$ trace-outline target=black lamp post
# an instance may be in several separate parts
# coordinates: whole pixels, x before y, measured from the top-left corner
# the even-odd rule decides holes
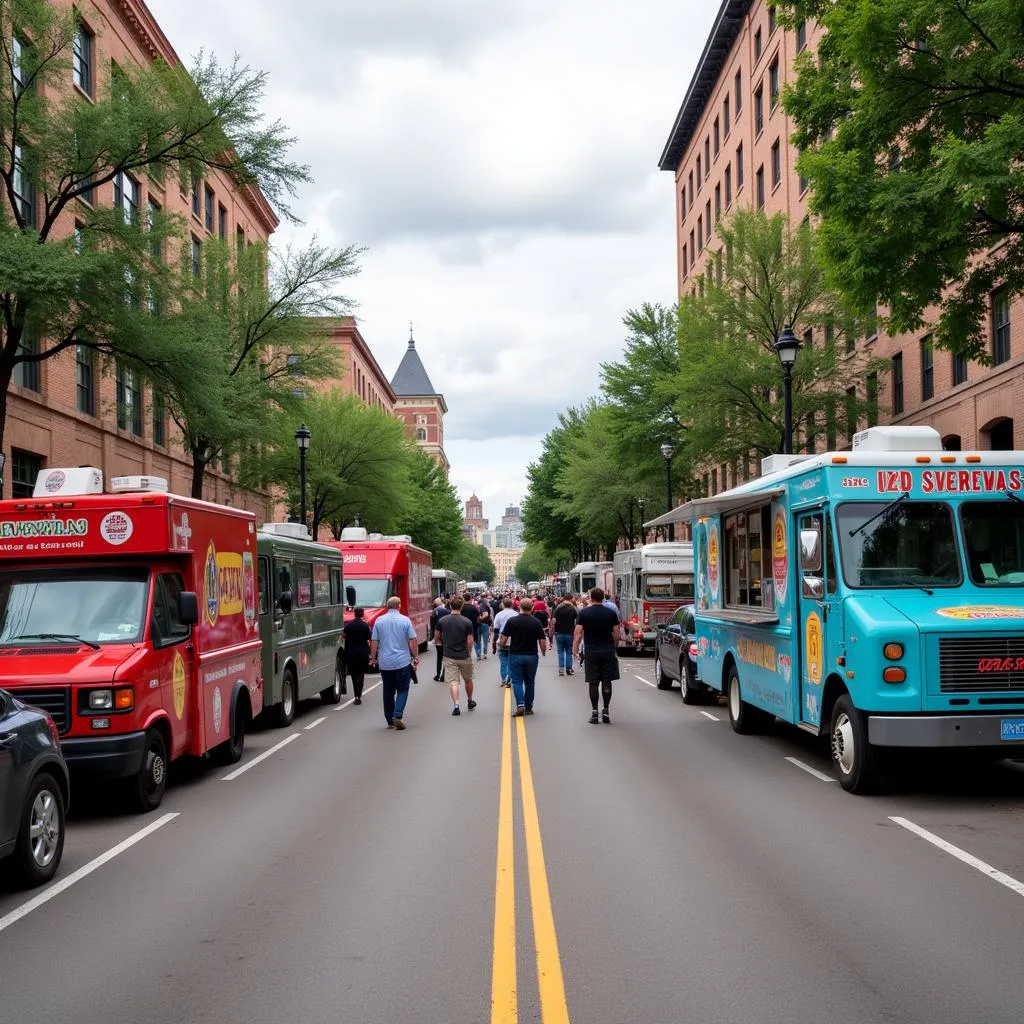
[[[664,443],[660,448],[661,453],[665,462],[667,509],[670,512],[673,508],[673,502],[671,476],[671,462],[674,452],[674,446],[668,443]],[[674,541],[674,524],[668,523],[668,541]]]
[[[306,488],[306,456],[312,434],[306,425],[302,423],[294,435],[299,452],[300,460],[300,516],[302,524],[308,529]]]
[[[636,502],[639,510],[640,520],[641,545],[646,540],[646,531],[644,527],[644,511],[646,502],[644,498],[637,498]]]
[[[773,347],[782,365],[784,378],[784,425],[783,454],[792,454],[793,436],[792,409],[792,369],[798,353],[802,346],[789,324],[786,324]]]

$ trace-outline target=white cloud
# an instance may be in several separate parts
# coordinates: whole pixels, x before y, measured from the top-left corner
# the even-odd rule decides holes
[[[446,438],[453,479],[465,499],[475,489],[492,521],[526,494],[525,470],[560,411],[597,391],[600,360],[615,359],[622,349],[622,316],[631,305],[673,299],[675,274],[673,179],[655,166],[709,30],[716,6],[694,0],[652,0],[630,5],[597,0],[299,0],[285,10],[270,0],[149,0],[150,9],[184,61],[203,48],[228,61],[237,50],[244,62],[270,72],[265,108],[269,117],[281,118],[298,137],[296,157],[310,164],[317,184],[306,188],[295,207],[306,227],[280,231],[282,239],[316,231],[325,242],[368,246],[361,275],[349,284],[364,335],[389,376],[403,354],[410,320],[415,322],[418,348],[434,384],[447,399]]]

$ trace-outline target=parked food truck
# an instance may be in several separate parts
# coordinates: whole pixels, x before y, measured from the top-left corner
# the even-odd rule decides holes
[[[591,561],[578,563],[570,570],[569,577],[571,592],[577,595],[586,595],[588,591],[598,586],[603,586],[608,573],[613,571],[613,562],[595,562]]]
[[[881,753],[890,748],[975,748],[994,757],[1019,757],[1024,749],[1024,452],[945,452],[938,434],[929,427],[878,427],[856,434],[851,451],[803,457],[772,456],[762,478],[682,507],[692,517],[697,555],[697,638],[699,675],[704,682],[727,695],[730,723],[737,732],[753,732],[775,717],[815,734],[827,734],[836,776],[849,792],[868,792],[877,778]]]
[[[184,755],[209,754],[227,764],[241,758],[247,725],[263,706],[261,644],[257,622],[256,525],[252,513],[166,493],[166,481],[150,476],[114,477],[106,494],[99,469],[55,469],[41,471],[32,498],[0,501],[0,686],[50,713],[58,727],[65,757],[74,774],[126,779],[134,804],[144,811],[158,806],[165,791],[168,762]]]
[[[262,526],[257,536],[260,634],[263,642],[264,708],[281,728],[293,722],[298,702],[318,695],[325,704],[337,704],[346,690],[342,632],[344,609],[342,553],[335,547],[310,541],[308,529],[302,523],[269,523]]]
[[[343,531],[341,542],[328,542],[341,550],[344,563],[346,618],[352,618],[352,610],[358,605],[364,608],[366,621],[372,626],[378,616],[385,613],[388,599],[397,595],[401,600],[401,611],[411,619],[421,646],[427,645],[432,601],[432,561],[430,552],[416,546],[408,535],[392,536],[369,534],[364,528],[354,527]]]
[[[439,598],[448,597],[462,592],[458,588],[458,578],[455,572],[445,569],[432,569],[431,573],[432,583],[432,598]]]
[[[667,623],[679,606],[693,601],[695,592],[692,542],[648,543],[638,548],[616,552],[613,557],[614,571],[614,599],[619,608],[622,622],[620,641],[622,646],[638,651],[653,651],[659,627]]]

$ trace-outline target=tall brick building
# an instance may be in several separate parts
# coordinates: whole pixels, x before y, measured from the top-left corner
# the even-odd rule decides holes
[[[70,350],[37,364],[19,364],[10,392],[4,449],[7,459],[3,497],[30,494],[38,470],[47,466],[95,465],[107,475],[150,473],[168,478],[172,490],[188,493],[191,486],[191,463],[174,439],[177,430],[151,389],[125,366],[102,367],[88,350]],[[154,209],[177,213],[188,223],[195,254],[207,239],[217,237],[242,245],[255,241],[265,242],[276,228],[278,221],[263,195],[253,188],[238,189],[225,175],[212,170],[181,192],[177,179],[158,182],[142,174],[95,188],[93,203],[108,206],[117,203],[141,216]],[[145,64],[158,58],[179,66],[179,58],[142,0],[94,0],[78,8],[83,20],[63,89],[84,104],[107,91],[113,65]],[[210,466],[203,496],[249,508],[261,515],[271,514],[265,499],[235,488],[225,465]],[[88,205],[80,198],[61,216],[55,238],[72,236]]]
[[[773,7],[762,0],[723,0],[706,44],[659,161],[660,169],[674,173],[679,295],[688,294],[705,271],[708,258],[720,248],[715,228],[739,204],[785,213],[794,225],[806,216],[806,184],[796,172],[797,151],[789,142],[794,127],[778,102],[783,86],[792,78],[794,57],[806,47],[814,48],[820,31],[809,22],[787,31],[776,23]],[[928,331],[891,337],[875,331],[856,344],[887,363],[885,378],[849,381],[863,398],[881,392],[879,421],[901,424],[928,424],[938,429],[948,449],[1024,449],[1024,298],[1011,301],[1006,290],[996,289],[990,297],[988,332],[992,367],[966,362],[934,348]],[[723,467],[714,473],[713,490],[736,484],[734,467]],[[837,447],[849,447],[854,425],[843,423],[838,429]]]
[[[395,414],[406,423],[407,435],[439,462],[447,473],[450,467],[444,448],[444,428],[443,417],[448,411],[443,395],[434,388],[417,350],[411,328],[407,349],[390,383],[395,396]]]

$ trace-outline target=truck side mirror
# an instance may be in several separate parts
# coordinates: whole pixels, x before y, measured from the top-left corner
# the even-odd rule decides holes
[[[198,599],[195,592],[181,591],[178,595],[178,615],[181,622],[185,625],[191,626],[195,624],[199,621]]]
[[[280,609],[283,614],[288,614],[292,611],[293,595],[290,590],[283,590],[278,599],[278,604]]]
[[[356,588],[351,585],[347,585],[345,589],[346,601],[347,604],[350,608],[355,606],[356,602]]]
[[[821,532],[817,529],[805,529],[800,531],[801,567],[804,572],[819,573],[822,567],[821,546]]]

